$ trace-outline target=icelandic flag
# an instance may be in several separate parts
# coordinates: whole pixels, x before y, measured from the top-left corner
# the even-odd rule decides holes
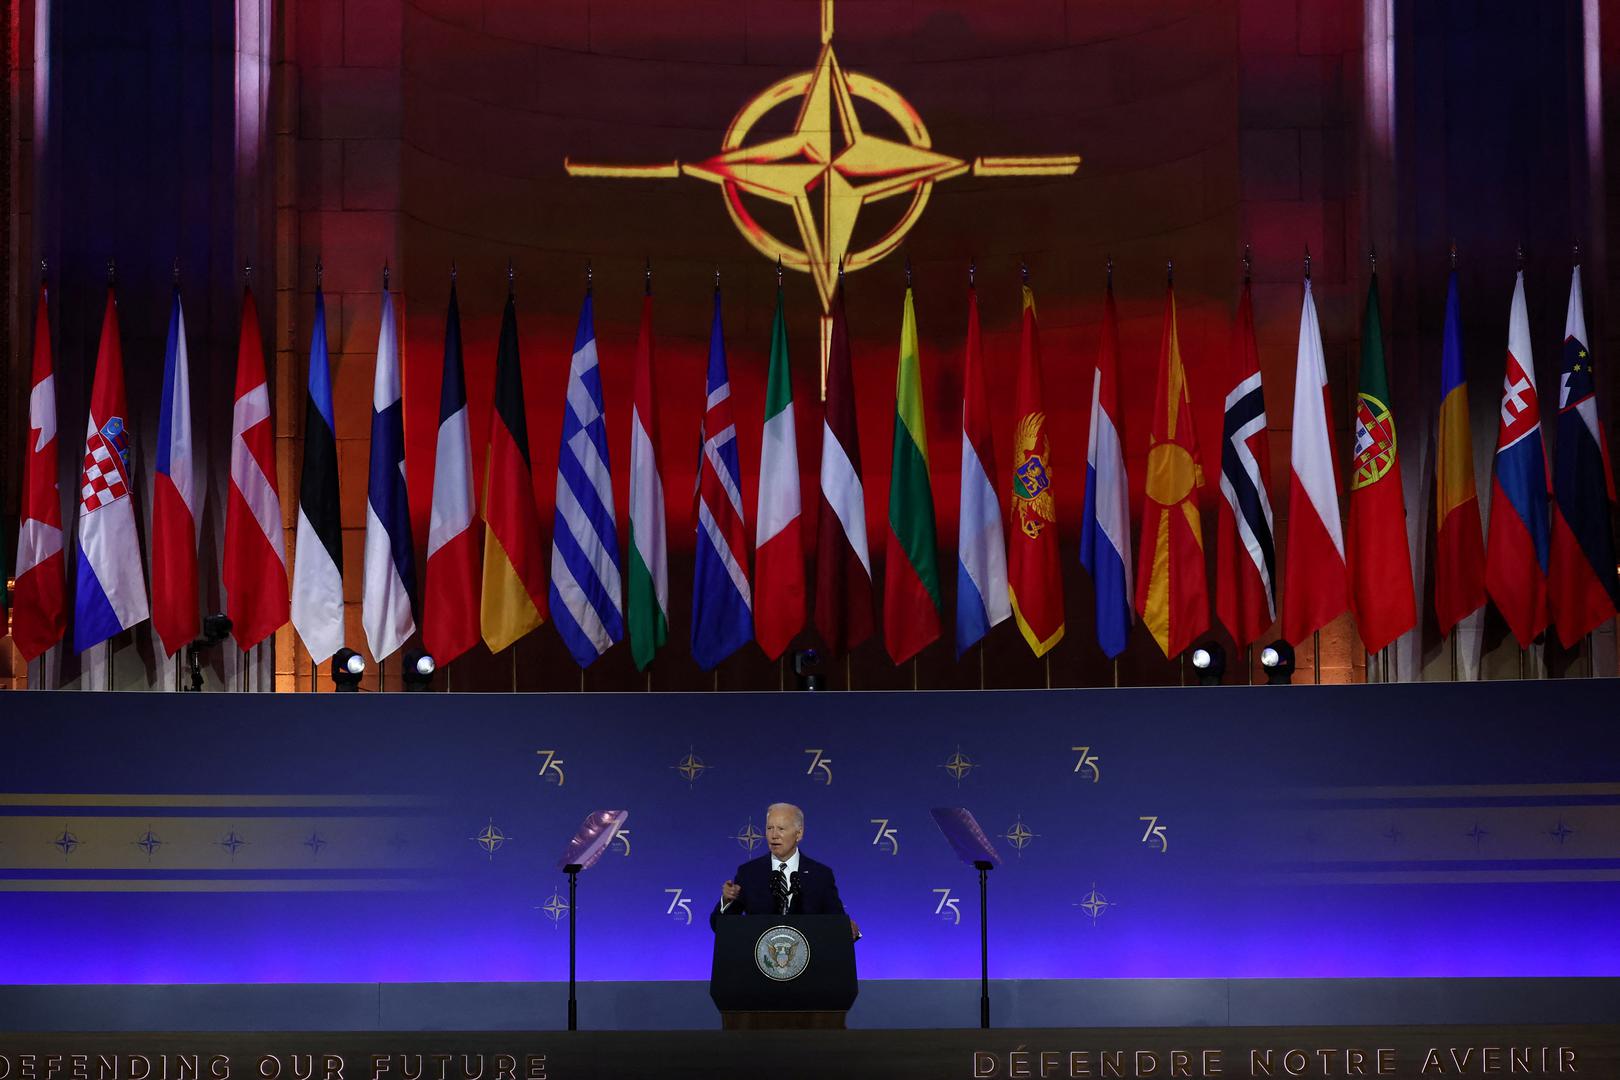
[[[1486,549],[1486,588],[1523,650],[1529,647],[1548,622],[1547,587],[1549,564],[1549,519],[1548,478],[1522,270],[1517,277],[1511,304],[1510,321],[1493,476],[1493,491]]]
[[[740,464],[723,333],[720,291],[715,291],[706,381],[706,407],[700,431],[701,455],[699,464],[691,645],[693,658],[703,670],[710,670],[753,638],[752,594],[748,577],[748,554],[740,481]]]
[[[344,643],[341,529],[338,470],[323,291],[317,286],[308,370],[308,384],[291,607],[291,620],[315,664],[326,662]]]
[[[175,288],[166,344],[152,508],[152,622],[165,654],[171,656],[182,646],[199,636],[199,616],[196,531],[197,502],[190,405],[188,352],[180,290]]]
[[[587,290],[580,316],[568,380],[557,475],[549,600],[555,625],[579,666],[586,667],[625,635],[622,576],[615,517],[601,377],[595,340],[591,293]]]
[[[1549,599],[1551,614],[1566,649],[1614,615],[1620,598],[1610,517],[1613,485],[1605,439],[1598,420],[1593,367],[1587,344],[1580,266],[1573,268],[1560,373],[1553,486],[1555,499],[1550,565]]]
[[[133,505],[130,456],[131,444],[114,288],[109,286],[98,350],[79,488],[78,551],[74,630],[75,650],[80,653],[148,619],[149,608]]]
[[[1134,584],[1129,554],[1130,532],[1128,489],[1122,445],[1118,427],[1117,372],[1118,343],[1117,314],[1110,282],[1106,295],[1102,339],[1093,376],[1080,556],[1094,583],[1096,628],[1099,644],[1107,657],[1115,658],[1124,650],[1133,616]]]
[[[1007,583],[1006,541],[1000,507],[991,477],[999,475],[995,470],[989,406],[984,381],[982,343],[976,290],[970,289],[965,361],[956,614],[956,650],[958,658],[994,627],[1012,616]]]
[[[413,544],[408,513],[398,333],[391,294],[384,289],[374,381],[363,576],[362,623],[372,657],[379,662],[399,649],[416,629],[412,605],[416,587]]]

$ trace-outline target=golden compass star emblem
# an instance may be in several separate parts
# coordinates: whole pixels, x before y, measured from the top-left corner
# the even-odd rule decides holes
[[[616,165],[563,161],[570,176],[645,179],[695,178],[718,184],[733,222],[758,252],[788,268],[811,273],[826,313],[837,284],[839,268],[854,271],[872,265],[897,249],[924,212],[934,184],[970,172],[975,176],[1071,175],[1080,167],[1080,155],[977,157],[970,161],[934,150],[928,129],[915,108],[894,89],[874,78],[842,68],[833,47],[833,0],[821,0],[821,49],[814,68],[780,79],[744,104],[729,124],[718,154],[701,161]],[[900,196],[910,199],[896,221],[873,242],[852,250],[857,220],[868,205]],[[778,238],[756,220],[744,196],[790,206],[798,233],[797,244]],[[792,131],[779,137],[753,140],[750,134],[774,110],[796,104],[798,112]],[[857,114],[856,101],[868,102],[897,129],[890,136],[869,131]]]

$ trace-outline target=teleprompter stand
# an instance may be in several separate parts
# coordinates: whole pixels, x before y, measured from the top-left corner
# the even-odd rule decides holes
[[[567,1030],[577,1031],[576,965],[577,957],[576,932],[578,911],[577,902],[577,883],[579,874],[596,863],[606,851],[628,818],[628,810],[600,810],[589,813],[569,842],[559,862],[559,867],[569,878],[569,985],[567,1009]]]
[[[963,807],[932,808],[931,814],[942,833],[960,859],[973,866],[978,873],[980,908],[981,980],[980,1013],[980,1028],[990,1028],[990,1012],[988,966],[988,872],[1001,861],[999,854],[970,811]]]

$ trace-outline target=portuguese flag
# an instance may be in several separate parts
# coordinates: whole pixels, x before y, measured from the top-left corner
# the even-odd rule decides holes
[[[896,398],[888,516],[889,528],[886,550],[886,581],[884,601],[884,634],[886,649],[896,665],[904,662],[940,636],[942,607],[933,498],[931,493],[924,414],[921,392],[919,351],[912,290],[905,292],[896,388]]]
[[[1366,650],[1378,653],[1416,624],[1415,598],[1395,424],[1392,415],[1383,346],[1376,274],[1370,281],[1363,325],[1349,512],[1348,557],[1352,608]]]

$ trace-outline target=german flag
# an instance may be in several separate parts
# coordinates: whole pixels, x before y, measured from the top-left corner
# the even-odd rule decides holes
[[[531,466],[525,416],[514,298],[509,295],[504,310],[498,346],[494,401],[484,489],[485,538],[480,613],[481,634],[491,652],[500,652],[541,624],[547,616],[548,573],[540,537],[539,517],[533,494]]]

